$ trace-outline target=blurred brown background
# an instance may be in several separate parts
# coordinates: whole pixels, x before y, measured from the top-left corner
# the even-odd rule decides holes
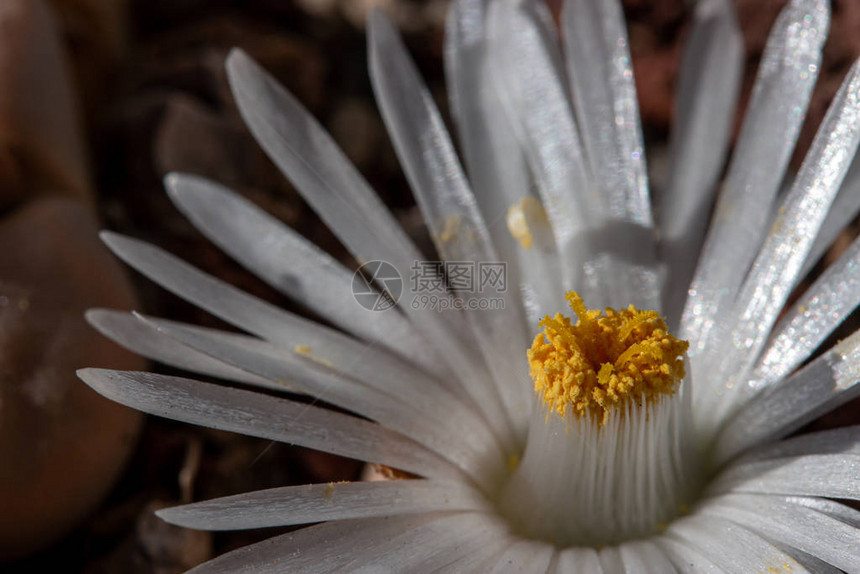
[[[235,264],[198,234],[171,205],[160,184],[164,173],[176,170],[201,174],[234,188],[346,262],[345,252],[263,154],[242,125],[226,83],[222,62],[232,46],[242,47],[284,83],[328,129],[406,227],[419,241],[425,233],[374,104],[366,71],[364,18],[372,5],[381,5],[396,21],[441,108],[447,109],[441,60],[446,0],[128,0],[52,0],[62,43],[70,55],[72,96],[79,103],[83,144],[56,159],[37,145],[21,145],[21,133],[38,132],[43,116],[25,122],[15,105],[4,106],[9,84],[0,85],[0,143],[6,146],[0,154],[0,237],[3,249],[16,250],[42,229],[58,229],[50,210],[7,234],[3,230],[44,197],[69,197],[74,204],[57,207],[62,214],[81,208],[82,235],[98,224],[86,219],[96,215],[104,227],[150,241],[253,294],[294,309],[289,302]],[[182,571],[214,555],[276,533],[271,531],[208,534],[175,529],[160,522],[151,512],[161,506],[287,484],[353,479],[361,472],[358,463],[308,450],[149,418],[135,447],[133,415],[129,415],[126,446],[115,447],[117,461],[130,451],[130,460],[107,498],[73,532],[51,546],[1,569],[10,572],[39,572],[52,567],[67,572],[169,573]],[[675,76],[691,7],[685,0],[625,0],[625,4],[649,161],[656,184],[664,180],[667,135],[671,127]],[[834,1],[832,27],[818,84],[796,158],[805,150],[831,98],[860,49],[860,2]],[[108,294],[97,300],[76,297],[75,308],[96,305],[142,309],[151,314],[200,324],[223,326],[211,317],[126,271],[140,300],[135,302],[120,278],[106,280]],[[56,268],[56,275],[39,279],[60,292],[102,282],[112,263],[92,262],[86,243],[61,253],[48,245],[27,258],[0,264],[0,272],[33,266]],[[737,10],[747,49],[742,111],[768,31],[783,0],[737,0]],[[34,74],[42,64],[31,41],[0,33],[0,55],[11,50]],[[40,470],[51,477],[41,492],[66,481],[69,465],[80,467],[80,462],[56,455]],[[11,386],[8,364],[24,361],[15,330],[2,340],[6,374],[0,381]],[[113,432],[97,415],[91,419],[93,437]],[[853,408],[843,408],[831,420],[856,420]],[[83,416],[71,404],[55,417]],[[23,367],[12,371],[23,382],[33,374]],[[10,12],[0,4],[0,31]],[[112,357],[131,369],[134,358]],[[52,338],[52,329],[28,337]],[[75,283],[73,276],[86,268],[86,277]],[[39,360],[50,361],[56,356],[46,352]],[[89,365],[106,365],[91,358]]]

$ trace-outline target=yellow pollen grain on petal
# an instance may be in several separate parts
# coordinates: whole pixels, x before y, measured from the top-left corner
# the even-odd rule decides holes
[[[534,239],[532,225],[539,224],[545,225],[548,221],[547,215],[540,201],[534,197],[526,195],[523,199],[509,207],[506,217],[506,222],[509,233],[526,249],[530,249],[534,243]]]
[[[543,331],[536,336],[527,354],[535,389],[549,409],[564,417],[570,412],[577,417],[588,416],[603,424],[612,410],[643,400],[646,404],[675,393],[685,375],[684,355],[689,344],[669,334],[664,320],[655,311],[642,311],[632,306],[619,310],[607,308],[603,311],[588,309],[580,296],[571,290],[565,296],[577,319],[576,323],[560,313],[552,317],[547,316],[539,323]]]
[[[442,230],[439,235],[439,240],[446,243],[452,241],[460,232],[462,221],[462,217],[459,215],[451,215],[445,219]]]
[[[334,366],[332,362],[328,360],[318,356],[313,353],[313,349],[307,345],[296,345],[294,349],[296,353],[304,356],[314,361],[326,366],[330,367]]]

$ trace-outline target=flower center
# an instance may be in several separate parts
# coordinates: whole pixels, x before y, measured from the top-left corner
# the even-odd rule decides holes
[[[581,297],[572,291],[565,296],[579,320],[573,325],[571,319],[560,314],[545,317],[539,325],[545,330],[536,336],[528,355],[531,376],[537,391],[547,407],[563,417],[570,411],[577,417],[591,417],[603,424],[607,422],[610,412],[632,401],[643,400],[649,404],[676,392],[685,373],[683,356],[689,344],[668,334],[665,322],[655,311],[641,311],[632,306],[618,311],[607,308],[604,313],[586,308]]]
[[[499,509],[523,535],[552,542],[560,546],[610,544],[654,534],[680,513],[698,486],[698,457],[693,444],[689,384],[684,384],[686,343],[671,336],[658,313],[634,308],[601,311],[587,309],[579,295],[570,291],[566,297],[578,319],[576,323],[561,314],[541,320],[542,330],[527,353],[534,387],[541,400],[536,402],[521,463],[513,471],[500,496]]]

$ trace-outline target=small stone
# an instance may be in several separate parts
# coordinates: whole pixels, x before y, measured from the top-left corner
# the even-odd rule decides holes
[[[13,185],[0,187],[0,209],[9,207],[22,198],[23,194],[36,191],[53,193],[59,192],[83,201],[90,201],[91,185],[79,122],[76,100],[65,61],[65,53],[53,15],[42,0],[3,0],[0,4],[0,174],[12,176]]]
[[[0,390],[0,561],[22,556],[61,538],[89,514],[108,492],[134,446],[142,419],[141,414],[103,398],[77,379],[75,370],[86,366],[138,370],[145,368],[144,360],[120,348],[90,328],[82,316],[89,307],[129,308],[134,305],[131,287],[118,264],[96,237],[97,222],[78,201],[41,197],[0,220]]]

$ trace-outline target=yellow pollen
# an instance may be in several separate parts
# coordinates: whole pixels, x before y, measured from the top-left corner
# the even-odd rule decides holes
[[[453,215],[446,218],[444,222],[444,226],[439,236],[439,240],[443,242],[448,242],[454,239],[459,234],[462,222],[462,217],[458,215]]]
[[[506,224],[511,235],[526,249],[530,249],[533,245],[534,241],[532,225],[538,224],[545,225],[548,221],[547,215],[540,201],[531,196],[526,196],[520,201],[510,206],[506,216]]]
[[[296,345],[294,349],[296,353],[304,356],[323,365],[330,367],[334,366],[332,362],[324,358],[318,356],[313,353],[312,347],[305,345]]]
[[[552,317],[547,316],[540,322],[543,332],[539,333],[527,353],[535,389],[549,409],[564,417],[569,411],[577,417],[588,416],[603,424],[612,410],[642,400],[650,404],[665,395],[674,395],[685,375],[684,356],[689,344],[669,334],[664,320],[654,311],[641,311],[632,306],[619,310],[607,308],[603,312],[587,309],[581,297],[571,290],[565,296],[578,319],[573,325],[571,319],[559,313]]]

